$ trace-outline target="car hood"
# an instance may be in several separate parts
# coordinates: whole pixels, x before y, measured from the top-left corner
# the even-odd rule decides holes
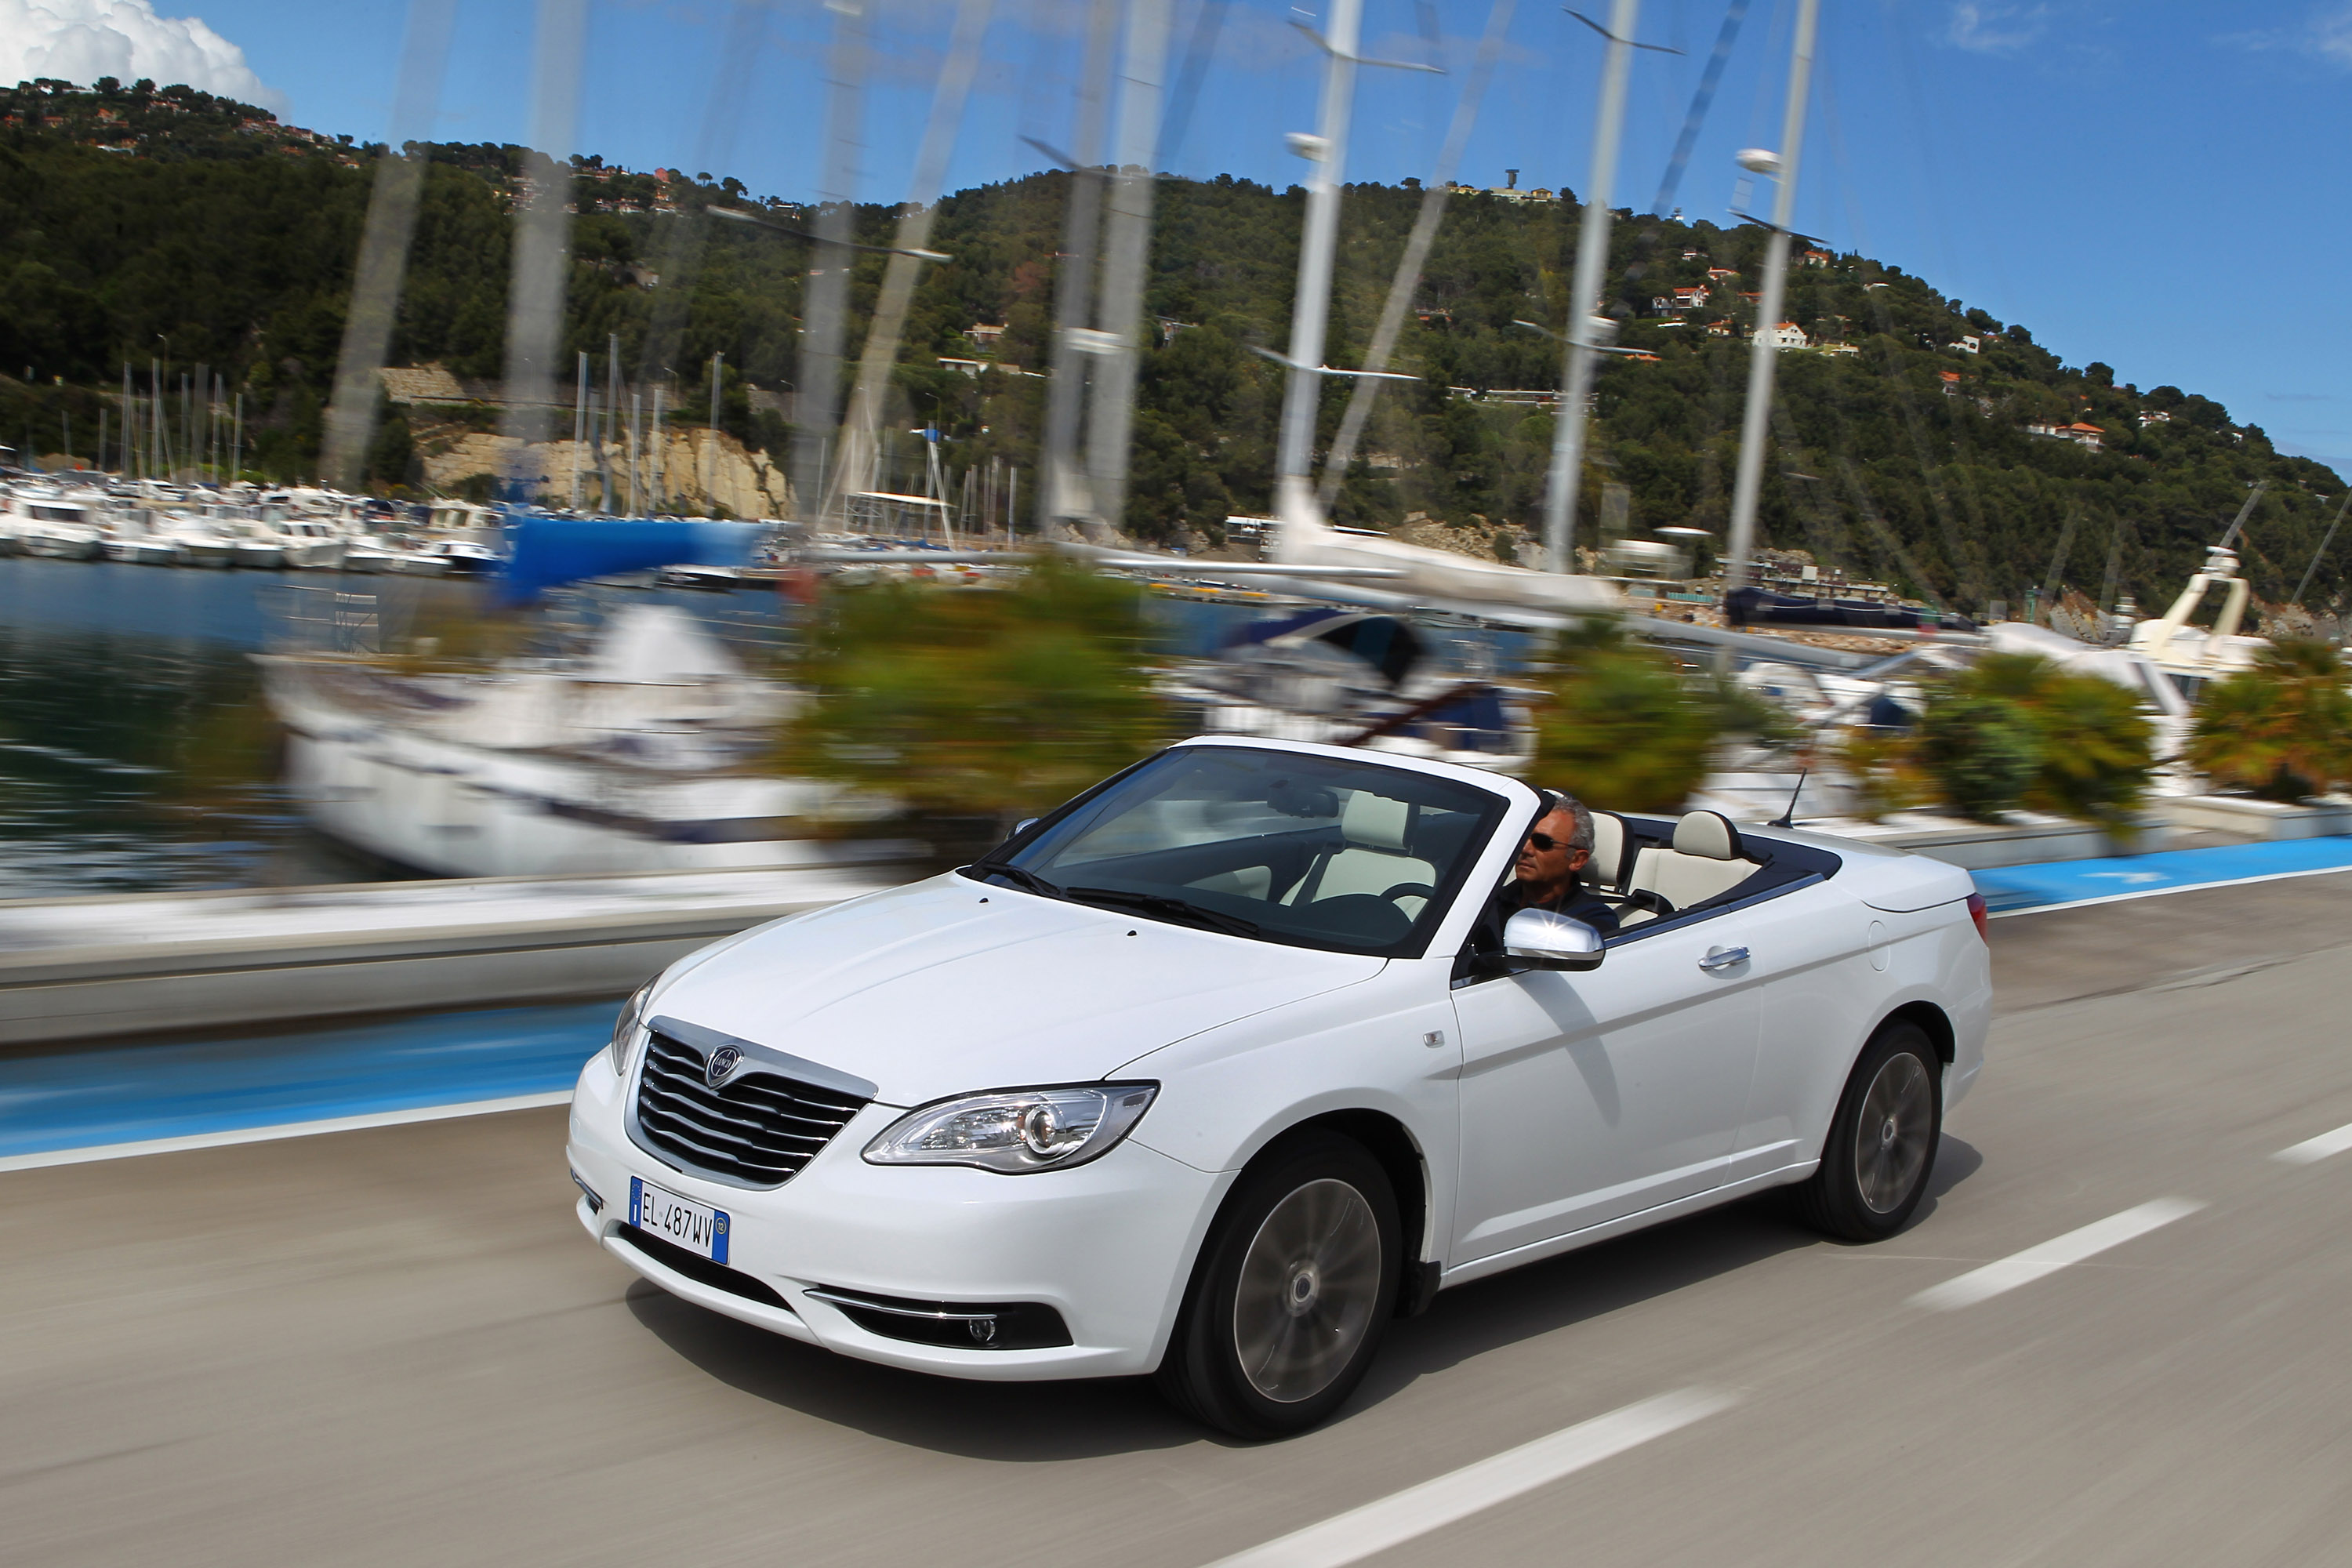
[[[873,1081],[884,1104],[908,1106],[970,1090],[1095,1080],[1137,1057],[1211,1027],[1367,979],[1381,972],[1383,959],[1291,947],[1183,927],[1028,894],[950,874],[753,930],[692,959],[654,993],[648,1013],[709,1027]]]

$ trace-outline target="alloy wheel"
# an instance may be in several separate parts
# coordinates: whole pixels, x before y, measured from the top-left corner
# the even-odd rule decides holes
[[[1371,1324],[1384,1276],[1380,1227],[1370,1203],[1347,1182],[1326,1178],[1304,1184],[1276,1204],[1261,1224],[1241,1265],[1234,1297],[1234,1336],[1241,1369],[1259,1394],[1276,1403],[1296,1404],[1322,1392],[1344,1371]]]
[[[1854,1146],[1856,1184],[1863,1201],[1874,1214],[1888,1215],[1903,1205],[1922,1175],[1931,1143],[1935,1122],[1934,1088],[1920,1058],[1905,1050],[1888,1058],[1871,1082],[1859,1110]]]

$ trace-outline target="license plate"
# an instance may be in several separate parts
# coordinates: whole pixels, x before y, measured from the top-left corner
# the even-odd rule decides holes
[[[729,1214],[631,1177],[628,1223],[719,1264],[728,1263],[730,1223]]]

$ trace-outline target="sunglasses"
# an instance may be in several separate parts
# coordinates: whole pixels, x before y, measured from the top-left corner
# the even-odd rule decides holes
[[[1527,842],[1539,852],[1548,852],[1564,847],[1565,841],[1555,838],[1549,835],[1539,832],[1530,832],[1528,836]]]

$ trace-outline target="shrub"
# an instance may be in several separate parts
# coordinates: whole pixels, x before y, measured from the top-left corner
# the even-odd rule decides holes
[[[1919,759],[1951,809],[1969,818],[1989,822],[2021,805],[2043,759],[2039,727],[2018,702],[2000,697],[1956,692],[1930,704],[1920,724]]]
[[[2008,704],[2032,732],[2036,761],[2011,805],[2021,805],[2116,828],[2126,826],[2144,794],[2154,764],[2151,731],[2131,689],[2097,677],[2070,673],[2034,655],[1998,654],[1987,656],[1950,682],[1945,701],[1980,699]]]
[[[1864,820],[1876,822],[1889,813],[1927,805],[1936,796],[1936,786],[1920,767],[1917,740],[1912,732],[1866,725],[1846,729],[1837,738],[1832,754],[1848,779],[1853,795],[1854,813]]]
[[[1145,668],[1139,589],[1059,562],[1044,559],[1003,590],[962,589],[897,582],[831,594],[799,662],[798,674],[812,700],[784,733],[783,769],[890,795],[911,810],[943,816],[1009,819],[1045,810],[1141,757],[1162,739],[1163,717]]]
[[[1608,810],[1675,811],[1707,772],[1710,754],[1726,724],[1727,709],[1712,694],[1690,689],[1671,655],[1631,642],[1617,628],[1597,625],[1563,633],[1553,646],[1551,671],[1530,679],[1547,696],[1534,705],[1535,780]]]
[[[2244,789],[2263,799],[2300,801],[2352,779],[2352,695],[2345,690],[2346,668],[2340,654],[2329,644],[2284,640],[2262,653],[2256,666],[2210,686],[2199,710],[2186,752],[2186,760],[2217,785]]]

